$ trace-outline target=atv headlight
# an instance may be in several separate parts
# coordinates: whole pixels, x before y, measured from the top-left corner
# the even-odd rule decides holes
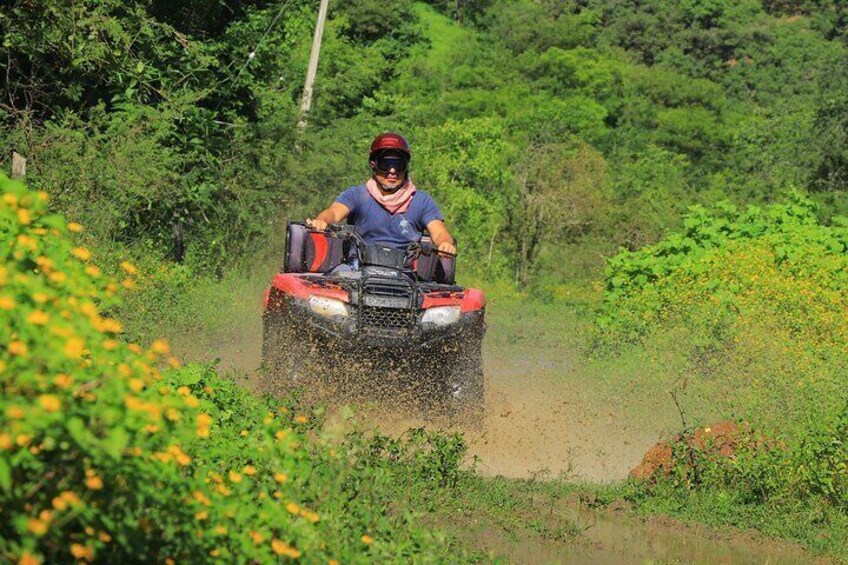
[[[432,307],[426,310],[425,311],[421,319],[422,323],[428,323],[443,326],[449,325],[457,322],[460,317],[460,306],[441,306],[439,307]]]
[[[313,312],[324,317],[347,317],[349,314],[347,306],[345,303],[339,300],[321,296],[310,295],[308,302],[309,309]]]

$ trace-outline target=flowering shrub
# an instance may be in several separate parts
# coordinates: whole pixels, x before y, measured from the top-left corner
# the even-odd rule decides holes
[[[394,517],[383,510],[392,500],[391,473],[370,455],[363,467],[358,467],[355,444],[335,448],[308,438],[314,418],[272,399],[258,399],[205,367],[181,367],[161,339],[146,347],[122,341],[122,323],[101,313],[117,303],[118,286],[101,273],[88,250],[71,243],[72,235],[83,227],[46,213],[46,197],[0,175],[0,495],[0,560],[30,564],[74,560],[86,562],[158,561],[275,562],[302,558],[310,562],[386,560],[401,555],[426,555],[440,551],[429,534],[411,526],[409,512]],[[132,288],[138,270],[125,261],[123,287]]]
[[[696,208],[686,220],[686,230],[636,252],[623,252],[609,261],[606,280],[605,304],[596,324],[596,343],[603,348],[634,340],[653,348],[652,339],[660,340],[665,332],[672,338],[661,347],[672,350],[684,361],[673,370],[671,388],[693,393],[702,418],[708,409],[752,423],[779,448],[741,450],[734,458],[704,462],[699,472],[704,487],[731,487],[748,500],[790,498],[813,501],[817,496],[843,511],[848,510],[848,444],[844,439],[848,419],[845,371],[848,361],[848,327],[843,320],[848,307],[848,230],[838,218],[832,226],[819,223],[812,203],[796,195],[791,203],[740,211],[726,204],[715,214]]]

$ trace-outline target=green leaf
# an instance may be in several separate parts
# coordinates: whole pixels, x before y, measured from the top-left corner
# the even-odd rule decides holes
[[[114,459],[119,460],[130,439],[129,434],[124,427],[118,427],[111,430],[102,444],[105,452]]]
[[[12,481],[11,472],[11,468],[8,462],[5,457],[0,457],[0,487],[3,491],[8,493],[11,489]]]

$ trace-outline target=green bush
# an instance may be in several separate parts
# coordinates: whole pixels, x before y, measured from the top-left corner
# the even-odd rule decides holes
[[[25,562],[154,560],[167,562],[190,560],[272,562],[301,557],[310,561],[404,561],[411,558],[434,559],[447,549],[440,540],[415,525],[413,511],[393,512],[405,476],[416,476],[438,485],[450,485],[464,453],[463,444],[427,434],[416,436],[414,457],[397,444],[374,445],[355,435],[339,446],[314,439],[315,417],[272,398],[259,399],[206,367],[181,367],[161,339],[146,349],[121,340],[122,325],[101,312],[118,304],[117,287],[91,261],[91,252],[70,242],[83,227],[45,213],[47,194],[28,191],[22,184],[0,177],[0,241],[0,422],[0,555],[7,560]],[[133,288],[138,275],[136,267],[124,261],[122,287]],[[391,463],[413,457],[404,465]]]

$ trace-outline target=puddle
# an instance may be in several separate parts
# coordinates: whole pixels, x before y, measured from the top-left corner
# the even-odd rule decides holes
[[[512,540],[501,531],[484,527],[472,534],[471,539],[479,548],[496,556],[503,556],[513,563],[570,565],[675,563],[723,565],[752,564],[795,565],[801,563],[831,563],[827,560],[814,560],[801,548],[788,542],[756,538],[746,533],[719,533],[705,526],[690,526],[665,517],[637,518],[627,516],[620,512],[588,509],[584,507],[569,507],[567,512],[583,532],[574,541],[564,542],[549,541],[515,536]]]

